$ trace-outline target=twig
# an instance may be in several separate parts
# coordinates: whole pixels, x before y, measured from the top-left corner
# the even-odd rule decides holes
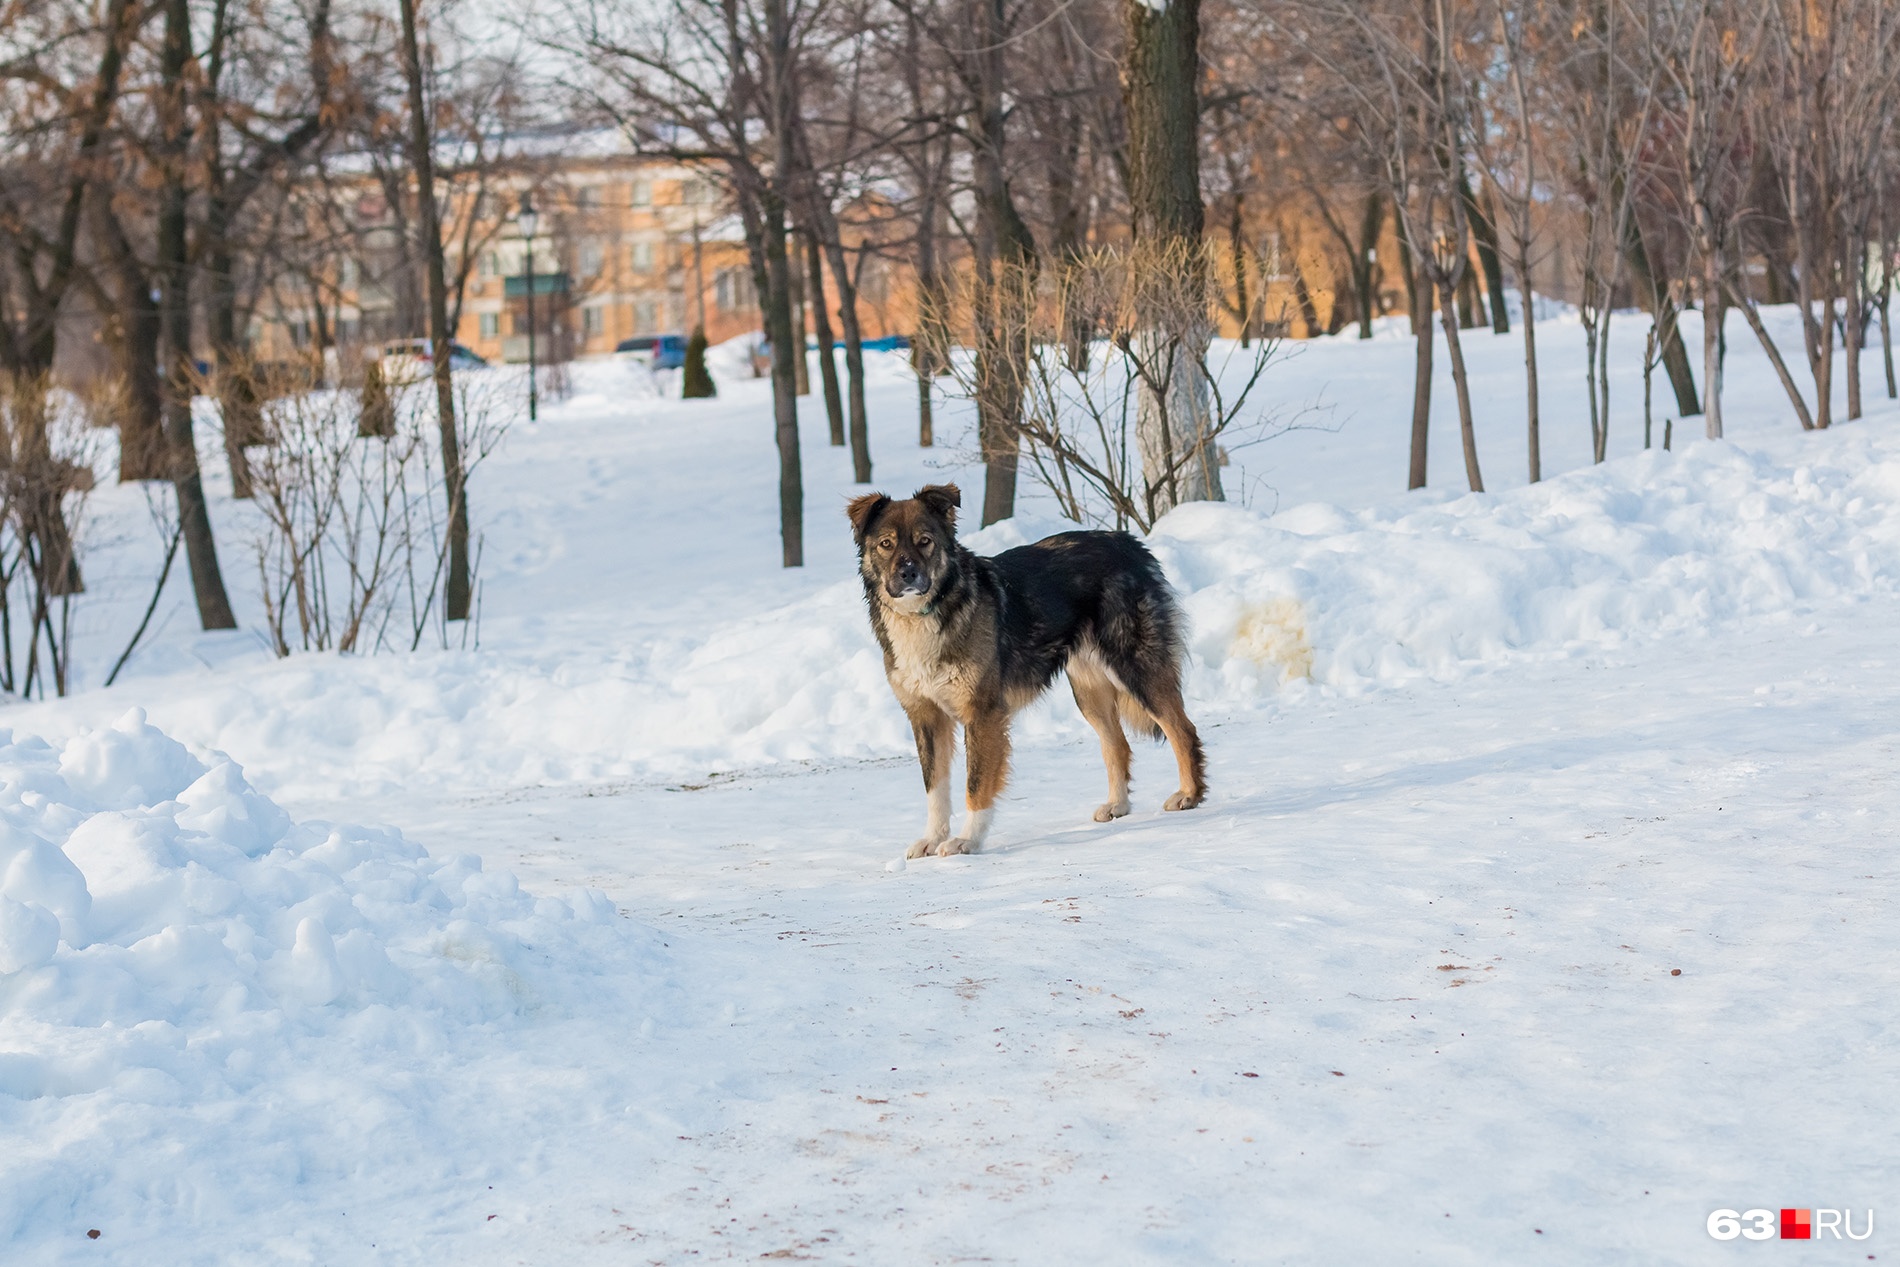
[[[159,602],[175,558],[182,536],[182,527],[175,527],[168,545],[160,574],[150,601],[131,639],[117,659],[103,685],[110,687],[134,651],[147,629]]]

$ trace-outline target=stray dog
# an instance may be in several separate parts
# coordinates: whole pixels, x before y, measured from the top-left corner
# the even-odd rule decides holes
[[[987,558],[973,554],[954,539],[960,490],[954,485],[927,485],[906,501],[874,493],[852,499],[847,510],[859,551],[861,576],[873,629],[883,651],[887,677],[914,730],[928,804],[927,834],[908,848],[907,857],[972,853],[981,848],[1007,777],[1010,719],[1066,671],[1079,709],[1099,735],[1108,776],[1109,799],[1093,813],[1097,822],[1127,815],[1130,749],[1122,724],[1173,746],[1181,786],[1164,802],[1166,811],[1198,807],[1205,795],[1204,756],[1198,735],[1183,706],[1180,669],[1184,653],[1183,620],[1156,560],[1136,538],[1124,532],[1070,531]],[[961,836],[951,838],[950,764],[958,722],[966,729],[968,817]]]

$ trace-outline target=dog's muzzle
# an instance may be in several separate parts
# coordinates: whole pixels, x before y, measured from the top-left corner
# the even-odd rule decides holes
[[[902,561],[886,579],[885,588],[888,595],[897,599],[928,594],[932,582],[916,565],[908,561]]]

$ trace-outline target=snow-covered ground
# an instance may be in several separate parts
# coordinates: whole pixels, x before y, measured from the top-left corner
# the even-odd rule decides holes
[[[1892,852],[1900,678],[1900,418],[1869,359],[1867,420],[1803,436],[1744,328],[1730,330],[1730,442],[1642,453],[1638,322],[1618,326],[1610,463],[1589,468],[1579,327],[1542,324],[1546,483],[1525,488],[1520,338],[1474,335],[1469,349],[1488,495],[1464,495],[1449,381],[1439,382],[1430,491],[1403,495],[1412,347],[1402,336],[1293,347],[1267,380],[1295,430],[1234,454],[1231,505],[1184,508],[1151,537],[1194,622],[1189,702],[1208,744],[1213,796],[1194,814],[1162,816],[1166,754],[1137,753],[1136,815],[1100,826],[1097,745],[1062,693],[1018,720],[1016,778],[984,855],[898,865],[923,811],[914,760],[864,622],[841,506],[855,486],[815,407],[804,415],[808,567],[779,570],[767,384],[725,376],[717,402],[664,401],[627,366],[576,366],[576,395],[514,431],[471,492],[484,540],[480,650],[274,661],[255,634],[198,635],[180,583],[119,686],[8,710],[0,794],[0,1261],[613,1263],[779,1258],[843,1262],[1719,1262],[1750,1252],[1704,1231],[1717,1208],[1875,1208],[1873,1240],[1810,1245],[1806,1259],[1885,1257],[1882,1199],[1900,1177],[1900,942]],[[75,667],[82,686],[100,680],[143,607],[158,551],[136,489],[97,493]],[[898,358],[875,358],[871,408],[878,487],[954,478],[976,491],[965,410],[941,406],[937,451],[915,446],[914,387]],[[242,505],[214,505],[242,621],[255,628]],[[1057,526],[1033,493],[1018,519],[973,536],[994,550]]]

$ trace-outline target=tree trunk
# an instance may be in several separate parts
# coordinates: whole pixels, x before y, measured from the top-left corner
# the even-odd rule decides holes
[[[1698,224],[1703,230],[1703,335],[1705,436],[1713,440],[1723,438],[1722,399],[1723,375],[1721,337],[1724,312],[1724,300],[1721,277],[1721,262],[1716,252],[1706,246],[1714,235],[1707,224]],[[1699,222],[1707,219],[1707,212],[1699,204],[1696,210]]]
[[[1647,251],[1638,216],[1631,213],[1624,218],[1623,259],[1630,271],[1636,297],[1657,325],[1662,342],[1662,362],[1675,395],[1678,415],[1686,417],[1702,413],[1691,366],[1680,334],[1676,304],[1671,300],[1668,280],[1655,269]]]
[[[425,258],[429,326],[432,344],[432,371],[435,389],[448,518],[448,559],[444,590],[446,619],[453,621],[468,619],[471,603],[468,511],[451,373],[452,334],[448,326],[446,278],[434,183],[433,144],[417,30],[416,0],[400,0],[402,55],[407,83],[411,160],[417,188],[418,231]]]
[[[1326,332],[1319,319],[1315,302],[1308,283],[1296,255],[1290,255],[1289,259],[1295,291],[1296,302],[1301,315],[1305,338],[1313,339]]]
[[[1529,483],[1541,482],[1540,406],[1537,357],[1535,337],[1534,298],[1528,262],[1521,254],[1518,261],[1522,298],[1522,312],[1526,375],[1527,409],[1528,471]]]
[[[237,625],[222,579],[194,442],[192,412],[194,370],[191,345],[190,263],[187,238],[188,194],[186,176],[190,141],[187,114],[187,66],[192,57],[189,0],[166,0],[164,37],[160,58],[159,120],[164,161],[156,230],[156,243],[161,286],[160,313],[167,368],[164,391],[163,427],[184,544],[203,630],[235,629]]]
[[[228,246],[220,244],[213,247],[205,267],[210,315],[211,350],[224,444],[232,480],[234,498],[245,499],[252,497],[251,474],[244,447],[265,442],[256,371],[237,334],[235,262]],[[222,239],[223,230],[215,227],[210,231]]]
[[[1244,196],[1237,191],[1233,196],[1228,228],[1231,263],[1235,280],[1235,308],[1239,318],[1241,347],[1250,348],[1253,332],[1253,315],[1248,290],[1246,268],[1247,252],[1244,233]]]
[[[760,192],[761,236],[766,277],[767,333],[773,347],[773,390],[775,435],[780,461],[780,509],[783,567],[803,566],[803,482],[796,399],[799,368],[804,365],[804,329],[793,330],[792,298],[796,271],[787,255],[787,196],[798,173],[796,135],[798,116],[794,90],[791,27],[787,0],[765,0],[766,15],[768,120],[774,144],[772,181]]]
[[[1163,323],[1144,333],[1154,350],[1169,362],[1164,371],[1150,354],[1150,372],[1138,386],[1137,435],[1154,514],[1158,516],[1184,500],[1224,500],[1209,411],[1205,358],[1212,331],[1205,310],[1204,210],[1199,183],[1199,0],[1174,0],[1158,9],[1141,0],[1123,0],[1125,44],[1123,83],[1133,235],[1156,248],[1147,257],[1156,264],[1177,262],[1186,277],[1150,279],[1177,297],[1158,308]]]
[[[766,293],[767,336],[774,350],[772,368],[775,434],[780,460],[779,490],[783,567],[803,566],[802,531],[802,473],[797,420],[797,361],[804,359],[795,353],[791,295],[791,270],[787,256],[784,204],[769,195],[764,206],[765,232],[764,243],[769,284]]]
[[[1475,198],[1468,179],[1461,182],[1461,192],[1472,228],[1490,306],[1492,329],[1496,334],[1509,334],[1510,328],[1499,248],[1499,239],[1491,207],[1492,200],[1488,188],[1483,199]]]
[[[840,302],[838,311],[845,343],[846,381],[850,441],[855,482],[862,484],[872,481],[872,464],[868,441],[868,416],[866,404],[861,324],[859,318],[856,288],[834,220],[826,233],[825,249]]]
[[[1884,290],[1879,304],[1883,362],[1888,398],[1893,399],[1900,395],[1900,385],[1896,381],[1896,377],[1890,321],[1890,303],[1891,289]]]
[[[1593,462],[1599,464],[1607,459],[1608,430],[1610,423],[1610,392],[1608,368],[1608,351],[1610,331],[1614,313],[1614,279],[1605,288],[1603,305],[1598,314],[1596,333],[1593,343],[1595,362],[1592,368],[1592,395],[1600,407],[1600,425],[1597,430]]]
[[[1375,192],[1368,195],[1362,218],[1360,240],[1353,260],[1352,275],[1358,311],[1359,338],[1366,341],[1372,338],[1375,300],[1373,278],[1373,258],[1385,214],[1385,204],[1382,195]]]
[[[1857,245],[1846,254],[1849,267],[1844,269],[1846,290],[1844,343],[1845,347],[1846,407],[1848,420],[1858,420],[1863,415],[1860,375],[1860,354],[1864,341],[1865,306],[1861,280],[1864,275],[1865,253]]]
[[[919,447],[932,447],[934,443],[933,395],[935,378],[943,372],[947,359],[948,336],[943,306],[946,301],[936,267],[936,208],[933,201],[928,203],[920,220],[916,257],[918,311],[911,358],[917,381],[919,408]]]
[[[1464,459],[1470,491],[1476,493],[1484,491],[1475,442],[1475,433],[1465,366],[1463,361],[1458,317],[1449,288],[1439,284],[1440,314],[1447,342],[1460,419],[1460,430]]]
[[[1051,236],[1047,248],[1061,276],[1068,278],[1079,267],[1085,247],[1083,200],[1077,197],[1077,179],[1083,132],[1081,114],[1065,101],[1060,119],[1052,129],[1059,138],[1047,146],[1046,180],[1050,209]],[[1063,308],[1058,318],[1067,366],[1078,372],[1087,367],[1092,335],[1092,316],[1080,302],[1076,287],[1066,283],[1057,288]],[[1067,61],[1068,41],[1063,41],[1061,47]]]
[[[972,175],[978,214],[978,318],[976,367],[979,442],[986,466],[982,526],[1013,516],[1020,447],[1020,419],[1029,345],[1029,299],[1037,272],[1034,237],[1013,203],[1004,164],[1006,124],[1004,57],[1007,46],[1003,0],[976,0],[980,38],[973,115]]]
[[[843,405],[833,347],[834,340],[824,298],[824,290],[819,247],[815,235],[805,235],[809,291],[816,299],[813,312],[818,348],[818,358],[829,430],[829,444],[841,448],[846,442]]]
[[[804,282],[794,260],[790,260],[789,276],[793,339],[797,353],[794,363],[795,389],[798,396],[808,396],[811,392],[807,343],[809,326],[807,320],[807,305]],[[792,244],[799,235],[795,229],[788,229],[787,245],[788,253],[797,250]]]
[[[1409,288],[1414,295],[1412,321],[1416,333],[1415,378],[1407,491],[1426,487],[1428,478],[1427,455],[1433,372],[1433,325],[1428,308],[1421,314],[1420,306],[1431,302],[1431,280],[1421,267],[1413,277]]]
[[[1736,304],[1768,357],[1795,411],[1801,427],[1804,431],[1817,429],[1816,421],[1811,414],[1789,369],[1778,348],[1765,328],[1754,305],[1738,294]],[[1705,355],[1709,340],[1705,333]],[[1717,362],[1719,372],[1720,357],[1718,351]]]
[[[120,421],[120,482],[168,478],[163,427],[163,389],[159,368],[162,360],[160,310],[150,278],[140,265],[118,219],[109,208],[109,191],[99,190],[91,201],[94,235],[103,257],[102,273],[112,275],[116,291],[105,326],[108,343],[127,392],[126,412]]]
[[[936,166],[931,141],[928,137],[919,145],[917,161],[919,204],[914,250],[917,303],[917,314],[910,361],[917,380],[919,421],[919,447],[934,446],[934,378],[944,370],[948,343],[947,333],[939,338],[944,322],[942,287],[937,272],[937,236],[939,225],[941,167]],[[914,116],[922,119],[926,111],[922,76],[921,33],[915,10],[906,8],[906,50],[903,67]]]

